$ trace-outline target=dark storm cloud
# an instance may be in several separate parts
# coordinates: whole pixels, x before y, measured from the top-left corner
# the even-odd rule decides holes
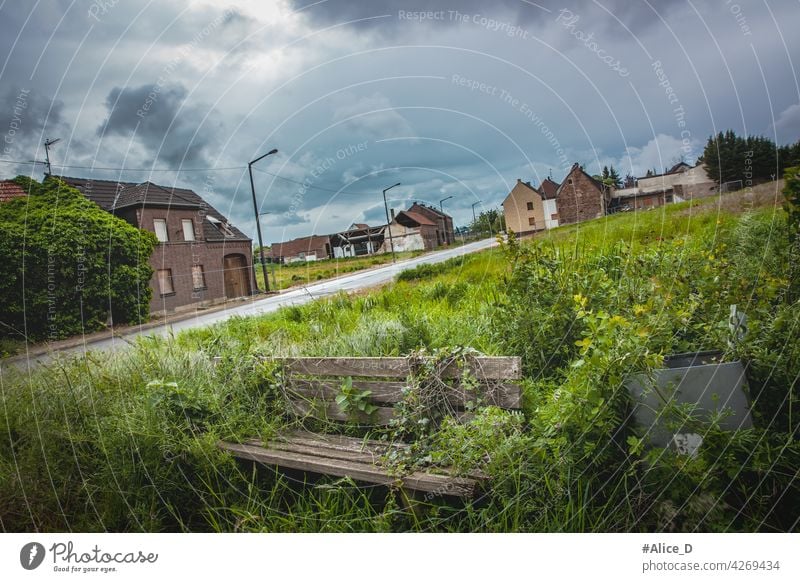
[[[608,12],[630,28],[640,29],[649,26],[658,20],[657,12],[663,16],[682,0],[661,0],[657,3],[635,2],[628,0],[605,0],[596,3],[590,0],[580,0],[565,3],[561,0],[497,0],[491,3],[484,0],[430,0],[414,3],[407,0],[381,0],[366,2],[347,0],[291,0],[292,6],[303,14],[313,24],[322,26],[351,21],[355,27],[375,29],[384,32],[396,32],[396,27],[406,27],[409,21],[446,26],[454,26],[464,23],[464,17],[470,21],[476,17],[481,25],[483,15],[498,17],[498,26],[502,24],[501,18],[521,26],[539,23],[549,24],[562,9],[577,15],[602,12],[608,19]]]
[[[0,159],[5,161],[18,160],[27,161],[36,157],[45,139],[68,133],[68,129],[63,119],[63,102],[54,100],[29,86],[10,86],[0,97],[0,140]],[[32,168],[28,165],[13,165],[4,163],[0,170],[5,172],[28,173]],[[44,157],[38,154],[39,159]]]
[[[110,114],[97,130],[98,137],[118,136],[140,142],[153,157],[163,161],[169,166],[195,162],[202,163],[207,161],[209,145],[214,141],[217,128],[210,125],[208,120],[203,121],[208,112],[206,107],[186,105],[187,89],[181,84],[164,85],[156,84],[125,88],[116,87],[111,90],[104,102]],[[210,117],[216,119],[213,110]]]

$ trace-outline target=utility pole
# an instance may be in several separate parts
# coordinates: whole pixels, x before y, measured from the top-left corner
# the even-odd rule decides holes
[[[475,212],[475,207],[476,205],[481,203],[483,201],[479,200],[478,201],[472,204],[473,222],[474,225],[477,222]]]
[[[444,234],[445,244],[449,245],[451,241],[449,239],[447,228],[447,221],[444,215],[443,206],[443,202],[449,200],[455,196],[451,195],[439,201],[440,207],[440,212],[442,215],[442,219]]]
[[[45,148],[46,152],[46,159],[47,171],[46,175],[49,176],[51,175],[51,165],[49,153],[49,147],[61,141],[60,137],[53,139],[46,139],[44,143]]]
[[[248,163],[248,169],[253,203],[259,243],[259,251],[261,267],[264,280],[265,293],[269,292],[269,282],[264,255],[264,248],[257,201],[256,198],[252,170],[252,165],[264,158],[270,155],[277,153],[278,149],[274,149],[265,154]]]
[[[395,249],[394,251],[393,241],[390,224],[388,205],[386,197],[386,192],[391,189],[401,184],[399,182],[383,190],[383,195],[385,207],[387,226],[386,228],[389,234],[390,245],[392,254],[392,260],[394,264],[396,262]]]

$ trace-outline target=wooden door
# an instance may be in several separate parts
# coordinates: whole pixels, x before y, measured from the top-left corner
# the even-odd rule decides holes
[[[249,295],[249,287],[247,275],[247,263],[243,255],[238,254],[234,255],[228,255],[224,257],[224,280],[225,294],[227,298],[235,298]]]

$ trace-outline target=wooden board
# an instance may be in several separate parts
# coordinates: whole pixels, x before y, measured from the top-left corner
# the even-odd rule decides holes
[[[284,366],[289,372],[316,376],[325,375],[336,376],[396,378],[405,379],[411,371],[408,358],[399,357],[368,357],[346,358],[316,357],[305,357],[301,358],[277,358],[276,361]],[[513,380],[521,378],[521,362],[519,357],[481,357],[473,358],[469,368],[479,380]],[[443,377],[448,378],[458,377],[462,374],[457,364],[453,364],[443,372]]]
[[[285,450],[273,447],[271,442],[268,446],[259,446],[252,444],[240,444],[221,442],[217,446],[238,458],[254,461],[263,464],[339,477],[348,477],[354,480],[381,485],[402,487],[407,489],[440,495],[459,497],[470,497],[475,494],[479,481],[473,478],[444,475],[419,471],[405,476],[397,477],[388,474],[386,470],[369,461],[351,457],[346,459],[333,457],[329,449],[322,451],[306,448],[302,451],[296,450]],[[283,443],[284,448],[291,445]]]
[[[305,378],[292,378],[287,391],[309,399],[334,400],[341,390],[341,382],[333,380],[320,380]],[[403,396],[402,391],[408,384],[404,381],[382,381],[352,380],[353,387],[360,391],[371,390],[370,401],[381,404],[394,404],[401,401]],[[519,386],[509,382],[492,385],[491,394],[486,394],[487,389],[486,385],[479,386],[476,391],[484,395],[485,404],[497,406],[508,409],[516,409],[521,408],[521,390]],[[468,401],[474,401],[477,396],[475,392],[469,392],[453,387],[451,392],[447,394],[449,403],[455,407],[463,408]]]
[[[289,404],[293,413],[299,417],[309,416],[322,420],[332,420],[344,422],[351,422],[363,427],[378,426],[387,426],[395,414],[395,409],[391,407],[378,407],[370,416],[360,412],[352,414],[346,413],[333,401],[289,399]]]

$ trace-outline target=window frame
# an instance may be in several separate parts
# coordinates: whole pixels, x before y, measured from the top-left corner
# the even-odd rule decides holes
[[[196,242],[196,237],[194,223],[193,219],[189,218],[182,218],[181,221],[182,230],[184,241],[189,242]],[[191,233],[191,237],[187,239],[187,222],[189,227],[189,232]]]
[[[169,232],[166,218],[153,218],[153,224],[155,233],[159,243],[164,243],[169,242]],[[160,225],[163,224],[164,230],[164,240],[159,235],[159,229],[157,225]]]
[[[176,294],[175,290],[174,281],[171,268],[167,268],[163,269],[157,269],[157,276],[160,296],[163,297],[172,296]],[[164,291],[164,287],[163,282],[168,281],[169,283],[170,291]],[[166,273],[166,279],[162,278],[162,273]]]
[[[191,265],[191,270],[193,291],[198,291],[207,289],[207,285],[203,265],[199,264]],[[199,269],[200,280],[202,284],[201,286],[197,286],[196,281],[196,269]]]

